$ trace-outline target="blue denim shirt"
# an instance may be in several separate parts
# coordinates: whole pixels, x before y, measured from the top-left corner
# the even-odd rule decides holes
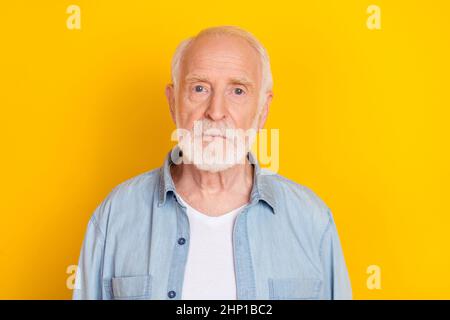
[[[179,200],[169,169],[177,160],[170,155],[177,154],[175,146],[167,155],[163,166],[136,176],[115,187],[95,211],[88,224],[79,259],[73,299],[180,299],[190,237],[189,222],[184,207]],[[281,176],[260,167],[253,154],[249,152],[248,157],[254,168],[254,178],[250,201],[236,217],[233,233],[233,245],[237,292],[237,299],[352,299],[350,282],[335,224],[330,210],[322,200],[309,189]]]

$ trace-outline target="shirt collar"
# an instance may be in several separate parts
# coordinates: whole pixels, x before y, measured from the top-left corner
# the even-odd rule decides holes
[[[247,158],[253,166],[254,173],[253,178],[253,184],[250,199],[251,205],[261,200],[267,204],[275,215],[276,210],[276,198],[273,191],[273,186],[267,183],[267,179],[262,179],[267,173],[262,172],[260,167],[258,161],[250,150],[247,155]],[[178,164],[181,162],[179,145],[177,145],[169,151],[165,158],[164,163],[159,172],[159,194],[158,205],[161,206],[165,204],[168,191],[175,193],[175,186],[170,171],[170,166],[174,164]]]

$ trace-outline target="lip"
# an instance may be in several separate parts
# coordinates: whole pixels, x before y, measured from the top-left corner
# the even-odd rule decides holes
[[[218,135],[210,134],[208,135],[203,135],[203,139],[206,141],[210,141],[216,138],[226,139],[224,138],[226,137],[222,135]]]

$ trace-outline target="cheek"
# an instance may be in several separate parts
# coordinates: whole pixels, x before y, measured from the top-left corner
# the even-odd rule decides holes
[[[180,112],[179,119],[179,125],[180,127],[185,129],[190,130],[193,128],[194,124],[195,121],[200,120],[203,118],[203,113],[198,111],[198,110],[193,109],[195,110],[184,110],[184,112]]]
[[[185,128],[189,128],[189,129],[193,127],[194,121],[202,119],[204,113],[206,108],[206,103],[201,103],[193,102],[187,96],[182,98],[181,103],[177,106],[177,110],[179,117],[180,127]]]
[[[257,106],[255,105],[249,105],[244,107],[233,109],[231,116],[237,128],[240,128],[247,129],[251,128],[255,117],[257,113]]]

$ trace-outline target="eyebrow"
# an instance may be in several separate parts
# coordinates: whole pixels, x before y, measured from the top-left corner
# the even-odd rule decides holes
[[[207,82],[210,80],[206,77],[201,75],[193,74],[185,77],[185,81],[188,82],[194,82],[198,81]]]
[[[250,86],[250,87],[254,85],[252,81],[244,77],[238,77],[236,78],[231,78],[231,83],[234,84],[240,84],[246,86]]]
[[[255,85],[252,81],[245,77],[234,77],[230,79],[229,78],[230,83],[235,84],[239,84],[251,87]],[[185,81],[188,82],[194,82],[198,81],[205,82],[209,82],[209,81],[208,77],[201,75],[193,74],[185,77]]]

